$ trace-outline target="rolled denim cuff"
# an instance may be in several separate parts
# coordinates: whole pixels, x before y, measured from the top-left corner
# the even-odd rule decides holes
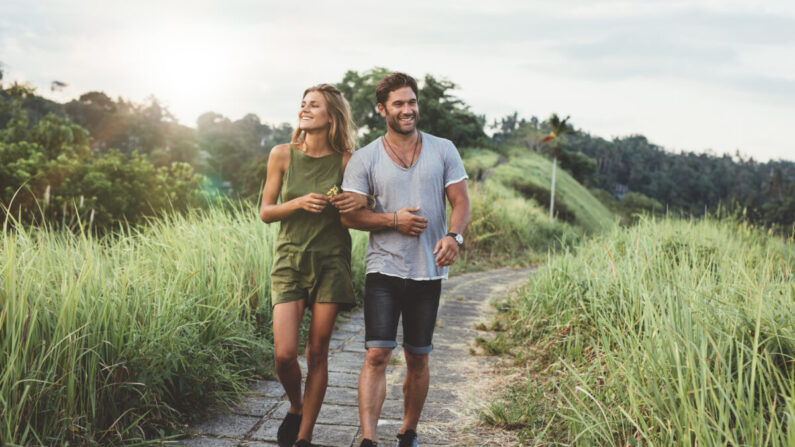
[[[370,340],[365,342],[365,349],[374,348],[386,348],[393,349],[397,346],[397,342],[393,340]]]
[[[421,347],[417,347],[410,345],[406,343],[402,343],[405,350],[413,354],[420,355],[428,354],[433,350],[433,345],[431,344],[427,346]]]

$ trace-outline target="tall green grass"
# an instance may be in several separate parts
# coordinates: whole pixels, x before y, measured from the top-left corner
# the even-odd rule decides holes
[[[269,277],[276,226],[260,223],[255,209],[239,207],[231,210],[216,209],[169,217],[137,230],[130,230],[104,239],[44,229],[4,228],[0,240],[0,363],[0,438],[4,445],[43,445],[117,443],[156,438],[213,401],[230,401],[245,387],[245,380],[266,374],[272,356]],[[354,271],[359,289],[363,280],[365,235],[354,231]]]
[[[795,247],[792,242],[776,238],[736,222],[711,220],[687,221],[668,219],[660,221],[646,220],[629,229],[617,229],[552,259],[521,291],[503,304],[493,329],[505,330],[483,346],[492,351],[513,355],[520,378],[481,415],[486,422],[519,429],[524,445],[795,446],[795,276]]]

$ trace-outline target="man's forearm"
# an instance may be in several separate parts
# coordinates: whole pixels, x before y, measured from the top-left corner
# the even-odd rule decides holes
[[[342,224],[346,227],[364,231],[378,231],[386,229],[391,229],[395,227],[394,218],[395,216],[393,212],[385,213],[378,213],[370,210],[362,209],[340,215]]]
[[[458,234],[463,234],[468,224],[470,218],[471,210],[470,204],[468,200],[462,200],[463,203],[458,203],[452,207],[450,218],[449,231]]]

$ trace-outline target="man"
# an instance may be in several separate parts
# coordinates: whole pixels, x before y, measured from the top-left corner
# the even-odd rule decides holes
[[[386,392],[386,367],[396,342],[398,319],[402,314],[404,351],[408,371],[403,385],[404,401],[404,417],[398,436],[398,447],[418,447],[416,429],[429,386],[428,356],[431,351],[442,280],[447,278],[448,268],[456,259],[470,215],[470,206],[463,163],[454,145],[450,141],[417,131],[419,115],[417,82],[404,73],[392,73],[379,83],[376,90],[377,106],[387,125],[387,134],[354,153],[345,172],[342,190],[375,195],[375,210],[363,210],[341,215],[342,223],[349,227],[371,232],[366,255],[367,267],[364,304],[366,354],[359,381],[359,410],[363,436],[360,447],[376,446],[376,427]],[[450,232],[446,231],[446,213],[445,196],[451,205]]]

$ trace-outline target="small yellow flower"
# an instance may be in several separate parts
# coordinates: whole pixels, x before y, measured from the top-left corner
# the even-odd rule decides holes
[[[339,192],[337,185],[334,185],[327,191],[326,196],[330,198],[335,196],[340,193]]]

